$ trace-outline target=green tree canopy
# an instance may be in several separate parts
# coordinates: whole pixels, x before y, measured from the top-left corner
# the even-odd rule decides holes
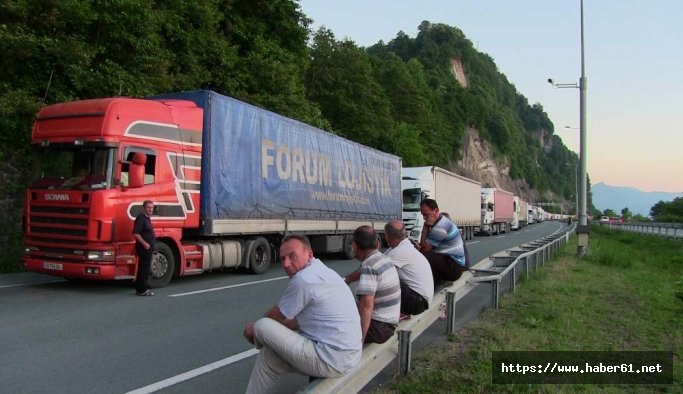
[[[650,216],[652,216],[653,220],[657,222],[676,222],[683,223],[683,197],[678,197],[669,202],[660,201],[653,206],[650,211]]]

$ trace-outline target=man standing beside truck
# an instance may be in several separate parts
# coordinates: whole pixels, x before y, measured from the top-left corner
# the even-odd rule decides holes
[[[154,229],[151,221],[151,217],[154,207],[154,203],[150,200],[143,201],[143,211],[138,214],[134,223],[133,236],[136,242],[135,246],[138,257],[138,262],[136,278],[136,294],[140,296],[152,296],[155,294],[148,288],[148,280],[155,241]]]
[[[425,222],[419,249],[429,262],[432,269],[435,284],[441,281],[456,281],[466,269],[467,265],[465,254],[465,247],[461,232],[453,222],[439,212],[438,204],[432,199],[423,199],[420,204],[420,210]]]
[[[314,377],[335,377],[343,375],[357,365],[361,358],[362,344],[359,317],[352,294],[339,275],[315,258],[308,237],[301,235],[288,235],[281,242],[280,257],[284,270],[291,279],[280,301],[256,322],[247,324],[244,331],[245,338],[261,349],[256,359],[246,393],[264,393],[273,389],[281,375],[291,372],[301,373]]]

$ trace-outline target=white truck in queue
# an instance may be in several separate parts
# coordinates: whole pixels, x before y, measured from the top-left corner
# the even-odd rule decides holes
[[[481,186],[480,182],[464,177],[435,166],[427,166],[423,167],[402,167],[403,215],[403,220],[410,238],[416,241],[420,240],[424,222],[419,207],[420,202],[425,198],[435,199],[442,213],[446,213],[462,232],[466,240],[472,239],[480,225],[480,194]]]
[[[513,219],[511,225],[511,230],[518,230],[524,227],[528,224],[528,205],[526,201],[517,196],[514,196],[513,203]]]

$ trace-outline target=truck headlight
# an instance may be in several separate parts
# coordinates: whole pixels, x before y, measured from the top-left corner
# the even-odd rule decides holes
[[[113,260],[114,255],[114,251],[112,250],[106,250],[102,251],[88,251],[87,254],[87,259],[90,260],[99,260],[103,261],[108,260]]]
[[[29,254],[33,252],[39,251],[39,248],[35,246],[27,246],[26,248],[25,246],[24,252],[25,254]]]

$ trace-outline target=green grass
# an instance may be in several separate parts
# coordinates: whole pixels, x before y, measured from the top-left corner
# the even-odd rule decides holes
[[[658,237],[616,232],[595,226],[590,235],[589,255],[584,259],[575,258],[576,241],[565,246],[552,260],[517,287],[516,293],[501,297],[499,310],[486,310],[480,318],[457,333],[421,352],[413,360],[413,371],[407,377],[395,379],[379,388],[377,392],[428,393],[460,393],[521,392],[544,393],[567,392],[683,392],[683,242]],[[492,385],[491,380],[491,361],[492,351],[580,351],[665,350],[674,352],[674,385],[647,386],[635,385]]]

